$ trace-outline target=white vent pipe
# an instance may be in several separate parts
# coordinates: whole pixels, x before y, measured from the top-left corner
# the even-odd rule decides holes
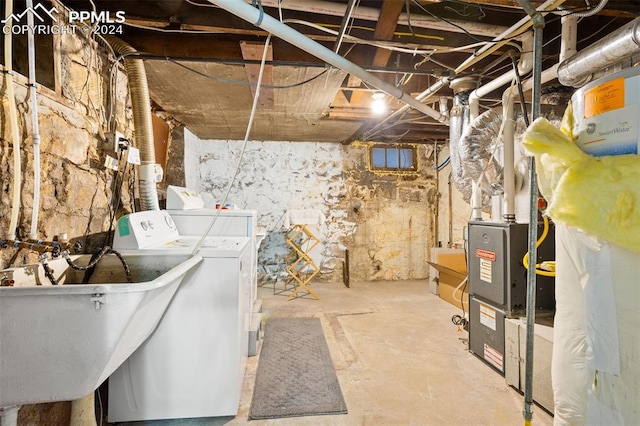
[[[470,119],[472,122],[479,114],[479,102],[481,98],[498,89],[510,83],[515,77],[515,71],[512,69],[472,92],[469,97]],[[522,36],[522,52],[521,57],[518,63],[518,73],[523,76],[529,73],[533,67],[533,36],[530,32]]]
[[[32,0],[26,0],[27,11],[28,33],[27,37],[28,49],[29,86],[32,114],[32,120],[33,146],[34,152],[33,156],[34,166],[34,184],[33,203],[31,225],[29,236],[30,239],[37,239],[37,229],[39,209],[40,193],[40,171],[41,166],[40,161],[40,136],[38,118],[38,106],[36,82],[35,53],[34,26],[34,19],[33,4]]]
[[[523,32],[532,25],[528,17],[525,17],[510,27],[502,33],[493,39],[493,43],[487,43],[487,45],[476,52],[456,68],[455,72],[459,73],[476,63],[501,47],[508,42],[508,39]],[[536,9],[539,11],[543,11],[555,9],[566,0],[547,0]]]
[[[148,85],[143,60],[130,56],[125,56],[124,62],[127,75],[133,113],[136,147],[140,149],[141,163],[139,167],[140,206],[142,210],[160,210],[159,206],[155,176],[156,165],[152,117]],[[112,36],[105,36],[106,40],[117,53],[123,55],[131,55],[137,53],[135,49],[124,41]]]
[[[457,27],[434,17],[417,14],[408,15],[405,13],[400,13],[398,20],[398,25],[408,26],[410,22],[410,27],[461,33],[468,32],[474,35],[489,37],[493,37],[504,32],[506,27],[495,25],[452,20],[449,21],[460,26]],[[348,13],[347,4],[318,0],[261,0],[262,6],[333,16],[338,16],[343,17]],[[351,18],[377,22],[380,18],[380,10],[376,8],[360,6],[357,6],[351,15]],[[249,4],[252,0],[246,0]]]
[[[7,31],[4,36],[4,75],[8,106],[7,110],[9,126],[6,127],[10,130],[10,136],[6,139],[12,141],[13,153],[12,205],[10,219],[7,235],[7,240],[15,240],[17,223],[20,208],[21,182],[21,139],[19,133],[17,113],[15,99],[12,65],[12,31]],[[7,0],[5,4],[5,17],[7,20],[5,26],[12,27],[12,22],[11,18],[13,11],[13,0]]]
[[[448,118],[436,110],[420,102],[393,85],[386,82],[373,75],[329,49],[282,23],[249,4],[236,0],[208,0],[212,3],[274,35],[334,66],[347,72],[359,78],[368,84],[409,105],[415,109],[443,123],[448,124]]]
[[[507,120],[505,124],[503,133],[504,153],[504,219],[509,220],[515,217],[515,191],[514,180],[515,176],[514,167],[514,159],[515,155],[514,146],[514,124],[513,119],[515,92],[509,88],[503,94],[503,119]],[[560,61],[564,61],[576,53],[578,19],[570,15],[562,17]],[[558,77],[558,70],[559,64],[556,64],[551,67],[543,71],[541,75],[541,84],[546,83]],[[533,79],[527,79],[523,84],[522,89],[524,93],[533,89]]]
[[[558,69],[558,78],[561,84],[568,86],[579,87],[587,83],[593,78],[593,74],[634,55],[640,53],[640,18],[637,18],[624,26],[603,38],[561,63]]]

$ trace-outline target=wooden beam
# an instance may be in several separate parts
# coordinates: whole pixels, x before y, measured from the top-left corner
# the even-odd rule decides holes
[[[620,17],[634,19],[640,14],[640,6],[631,4],[620,5],[615,3],[604,7],[606,8],[597,14],[604,16]],[[462,0],[463,2],[480,6],[494,6],[518,9],[522,9],[517,0]],[[583,11],[585,7],[585,0],[568,0],[562,6],[568,9],[573,9],[578,8]],[[419,4],[427,5],[440,2],[440,0],[418,0]],[[531,0],[531,4],[535,7],[539,6],[545,1],[541,0]]]
[[[399,16],[403,9],[404,2],[399,0],[384,0],[381,9],[380,18],[376,25],[374,36],[375,40],[392,40],[397,24]],[[391,56],[391,51],[387,49],[382,49],[378,48],[372,62],[372,66],[386,66]]]
[[[263,55],[264,43],[258,42],[248,42],[244,41],[240,43],[243,59],[252,60],[261,60]],[[268,50],[262,78],[262,85],[273,85],[273,66],[267,63],[273,60],[273,50],[270,43]],[[274,104],[274,88],[262,87],[258,103],[261,108],[273,108]],[[245,64],[245,68],[248,81],[252,83],[257,83],[260,69],[260,65],[254,64]],[[252,94],[255,98],[257,86],[255,84],[250,86]]]

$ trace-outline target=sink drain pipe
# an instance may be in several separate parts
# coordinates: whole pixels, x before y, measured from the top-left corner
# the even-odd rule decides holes
[[[535,265],[537,257],[537,250],[536,246],[538,214],[537,204],[538,196],[538,187],[534,159],[530,156],[529,161],[530,207],[528,240],[529,250],[529,267],[527,271],[526,327],[525,381],[523,417],[525,426],[531,426],[533,415],[533,391],[532,387],[533,375],[534,325],[535,316],[536,276]],[[545,24],[543,15],[534,8],[528,0],[518,0],[519,4],[530,17],[534,27],[534,52],[531,123],[540,115],[543,31]]]
[[[233,14],[309,53],[326,62],[359,78],[366,83],[382,91],[415,109],[440,122],[446,124],[450,123],[447,117],[436,110],[424,104],[392,85],[371,74],[348,60],[322,45],[310,39],[297,31],[273,18],[260,9],[255,8],[249,4],[235,0],[208,0],[213,4],[224,9]]]

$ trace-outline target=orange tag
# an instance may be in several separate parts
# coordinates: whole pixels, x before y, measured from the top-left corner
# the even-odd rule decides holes
[[[585,92],[584,97],[584,118],[587,118],[624,107],[625,98],[624,93],[624,78],[620,77],[597,86]]]

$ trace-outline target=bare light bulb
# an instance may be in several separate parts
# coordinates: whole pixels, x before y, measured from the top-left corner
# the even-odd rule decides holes
[[[371,110],[374,115],[380,115],[384,114],[387,110],[387,106],[384,99],[385,97],[384,93],[377,92],[372,95],[372,101],[370,105]]]

